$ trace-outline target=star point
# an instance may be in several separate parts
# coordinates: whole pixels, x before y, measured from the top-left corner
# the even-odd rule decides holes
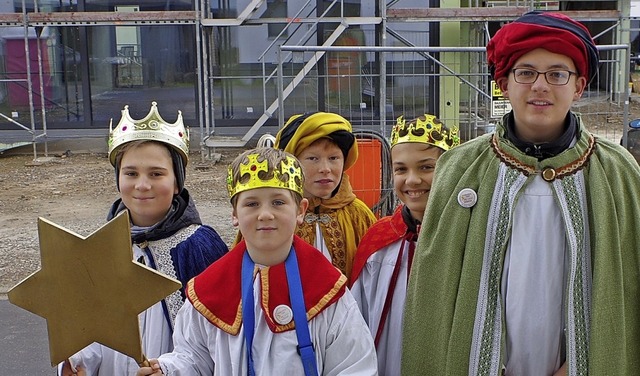
[[[132,260],[132,253],[128,212],[123,212],[88,236],[83,237],[44,218],[39,218],[38,229],[41,258],[41,268],[7,292],[10,302],[46,319],[49,336],[50,355],[52,367],[93,342],[98,342],[133,358],[140,363],[145,359],[140,342],[138,315],[146,309],[181,287],[180,282],[165,276],[154,270]]]

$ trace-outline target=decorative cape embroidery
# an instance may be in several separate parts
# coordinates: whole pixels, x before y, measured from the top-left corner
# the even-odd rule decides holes
[[[242,322],[241,295],[241,274],[242,258],[246,249],[246,244],[243,240],[226,255],[188,283],[187,288],[187,297],[196,309],[215,326],[232,335],[238,335]],[[330,264],[324,255],[295,235],[293,245],[297,253],[308,321],[337,301],[346,292],[346,277]],[[285,325],[278,324],[273,317],[274,308],[283,304],[291,307],[284,263],[257,270],[261,285],[261,296],[259,303],[269,327],[275,334],[294,329],[295,325],[293,321]]]
[[[573,285],[567,284],[566,296],[576,300],[567,303],[567,320],[574,320],[567,327],[566,349],[569,366],[568,374],[613,375],[640,374],[640,363],[635,349],[640,341],[640,302],[638,272],[640,268],[637,251],[640,247],[640,232],[629,230],[640,228],[640,196],[628,193],[640,186],[640,168],[631,155],[615,143],[596,137],[596,146],[585,167],[579,172],[553,182],[555,194],[566,196],[558,199],[562,214],[572,218],[564,223],[573,230],[567,232],[571,268],[577,273],[572,277]],[[431,191],[428,209],[422,226],[429,229],[428,234],[422,230],[418,242],[405,304],[402,356],[402,373],[409,375],[437,374],[458,375],[472,374],[470,356],[479,301],[480,281],[487,238],[497,238],[487,226],[491,209],[500,219],[500,208],[491,208],[499,172],[507,170],[490,146],[492,135],[484,135],[440,156],[436,173],[437,188]],[[557,156],[541,162],[539,166],[563,167],[585,155],[589,144],[588,130],[580,123],[580,136],[575,145]],[[478,202],[471,210],[456,204],[457,193],[464,188],[473,188],[478,194]],[[499,147],[526,164],[536,165],[536,159],[523,154],[501,138]],[[514,187],[511,181],[504,181],[504,188]],[[489,333],[481,339],[500,338]],[[504,132],[499,124],[496,132],[499,136]],[[482,353],[492,355],[488,345]],[[582,344],[589,344],[587,353]],[[492,375],[500,374],[499,368]]]
[[[146,242],[142,248],[147,247],[156,263],[157,270],[170,277],[176,279],[180,278],[175,268],[172,258],[171,251],[181,243],[188,240],[196,231],[201,225],[194,224],[179,231],[173,236],[155,241]],[[180,290],[178,290],[165,298],[170,319],[171,328],[173,328],[176,316],[178,311],[184,302]]]
[[[304,224],[298,227],[296,234],[311,244],[316,244],[316,225],[321,229],[325,246],[331,256],[331,262],[342,271],[344,275],[350,278],[353,263],[359,242],[371,225],[376,222],[376,218],[366,204],[357,198],[353,192],[347,174],[343,174],[342,180],[337,194],[331,198],[326,200],[315,198],[309,200],[309,206],[307,213],[317,214],[313,216],[306,215]]]
[[[500,148],[498,136],[494,133],[490,140],[492,149],[503,163],[521,172],[526,176],[541,173],[544,180],[550,182],[556,179],[561,179],[566,176],[573,174],[585,167],[596,146],[595,137],[589,133],[588,137],[588,146],[582,155],[577,159],[565,165],[558,168],[547,167],[540,170],[535,167],[522,162],[517,158],[508,154],[508,153]]]

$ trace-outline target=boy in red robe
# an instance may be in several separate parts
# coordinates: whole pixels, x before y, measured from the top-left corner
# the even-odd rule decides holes
[[[243,153],[231,164],[228,177],[228,187],[233,208],[233,224],[238,227],[243,239],[231,252],[188,283],[187,290],[188,300],[178,314],[174,336],[174,351],[151,361],[151,367],[142,367],[136,375],[188,374],[225,375],[376,375],[376,355],[371,336],[353,297],[346,287],[346,277],[316,249],[294,235],[297,225],[302,223],[308,203],[302,196],[304,180],[299,162],[291,154],[272,148],[258,148]]]
[[[402,321],[408,276],[414,249],[421,223],[427,204],[436,162],[441,154],[460,143],[457,128],[450,130],[432,115],[427,114],[409,122],[402,117],[398,118],[391,135],[391,153],[394,188],[396,194],[403,204],[397,208],[392,216],[384,217],[371,227],[362,239],[357,251],[352,275],[353,281],[352,291],[375,340],[380,375],[398,375],[400,371],[402,336]]]

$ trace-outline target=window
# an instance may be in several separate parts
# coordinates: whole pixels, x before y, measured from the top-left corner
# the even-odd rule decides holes
[[[287,0],[267,0],[267,9],[264,14],[262,18],[287,18]],[[269,38],[276,38],[284,29],[286,25],[285,23],[268,23],[267,25]],[[282,36],[286,37],[288,33],[284,32]]]

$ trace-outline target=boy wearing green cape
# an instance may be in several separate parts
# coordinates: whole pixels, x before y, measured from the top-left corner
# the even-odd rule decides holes
[[[640,341],[640,194],[640,167],[623,147],[591,134],[578,115],[570,111],[572,103],[578,100],[598,69],[598,52],[585,26],[559,13],[530,12],[501,28],[487,45],[488,63],[494,78],[514,109],[504,116],[494,133],[482,136],[449,151],[439,159],[423,225],[431,230],[420,235],[411,273],[405,310],[402,373],[406,375],[640,375],[639,345]]]

